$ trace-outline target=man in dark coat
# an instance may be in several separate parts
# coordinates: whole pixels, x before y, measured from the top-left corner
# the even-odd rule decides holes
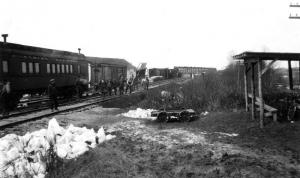
[[[83,89],[82,88],[82,84],[79,77],[76,79],[75,87],[76,85],[76,93],[78,98],[81,98],[82,97],[82,93]]]
[[[119,84],[119,91],[120,95],[123,95],[124,94],[124,90],[125,84],[123,78],[121,78]]]
[[[52,79],[51,78],[50,83],[48,86],[48,95],[50,99],[50,107],[53,112],[55,110],[53,109],[58,110],[58,105],[57,98],[58,92],[56,88],[55,81],[56,80]]]
[[[146,85],[145,83],[146,87],[146,90],[150,89],[149,88],[149,79],[150,78],[146,77]]]
[[[10,94],[10,82],[5,80],[3,84],[4,84],[0,92],[0,97],[1,105],[3,109],[2,112],[3,112],[2,114],[3,116],[7,116],[9,114],[9,110]]]
[[[119,86],[119,82],[117,80],[113,80],[113,86],[114,94],[117,95],[117,90]]]
[[[107,88],[109,96],[113,95],[112,94],[112,86],[113,88],[111,80],[108,80],[107,83]]]

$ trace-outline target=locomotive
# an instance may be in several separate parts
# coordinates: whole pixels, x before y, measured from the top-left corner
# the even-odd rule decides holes
[[[89,63],[85,60],[85,56],[83,54],[64,51],[43,48],[10,43],[4,42],[0,42],[0,83],[6,80],[11,82],[12,100],[15,102],[21,98],[23,94],[37,94],[41,95],[47,91],[47,87],[50,79],[55,79],[57,88],[62,96],[69,96],[75,93],[75,83],[79,80],[85,80],[89,81],[89,76],[91,75],[89,72]]]

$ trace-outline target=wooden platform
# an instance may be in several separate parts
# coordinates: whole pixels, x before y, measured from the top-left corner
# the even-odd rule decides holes
[[[264,114],[265,117],[273,117],[273,121],[277,122],[277,114],[278,110],[277,109],[270,106],[266,104],[263,104],[263,107],[266,112]],[[258,107],[257,109],[259,112],[259,108],[262,103],[260,99],[257,97],[255,97],[255,105],[259,106]],[[252,99],[253,98],[252,94],[248,94],[248,97]]]

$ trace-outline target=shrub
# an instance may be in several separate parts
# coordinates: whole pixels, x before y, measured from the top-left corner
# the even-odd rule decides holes
[[[140,103],[139,106],[145,108],[163,109],[164,105],[167,109],[172,109],[191,108],[199,112],[206,110],[212,111],[214,110],[229,109],[233,107],[240,107],[243,103],[243,96],[241,92],[238,92],[235,85],[231,85],[230,82],[223,79],[222,76],[217,73],[212,73],[202,77],[197,77],[181,85],[174,83],[164,87],[160,87],[149,91],[146,96],[145,100]],[[171,98],[166,101],[161,96],[161,91],[164,90],[171,92]],[[178,94],[182,93],[183,98],[178,98]],[[179,88],[182,87],[182,89]]]

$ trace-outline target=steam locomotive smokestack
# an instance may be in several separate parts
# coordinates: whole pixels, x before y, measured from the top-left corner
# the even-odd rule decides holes
[[[81,48],[78,48],[78,51],[80,55]]]
[[[8,34],[2,34],[3,40],[4,38],[4,43],[8,42],[7,41],[6,39],[8,36]]]

